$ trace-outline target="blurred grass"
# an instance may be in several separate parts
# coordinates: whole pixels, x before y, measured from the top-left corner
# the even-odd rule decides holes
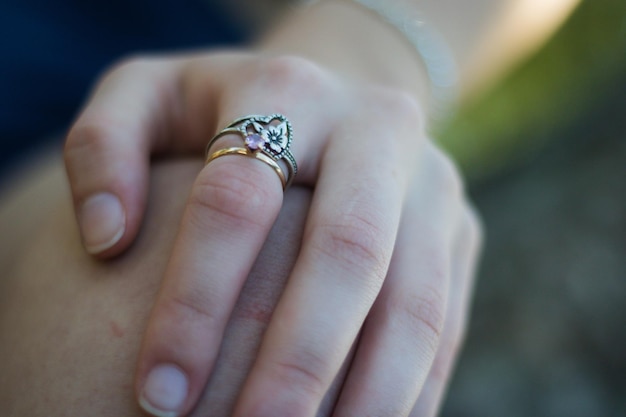
[[[567,21],[552,38],[534,55],[489,90],[461,104],[452,118],[438,128],[437,136],[443,146],[457,161],[467,177],[473,182],[490,177],[519,165],[561,135],[565,127],[575,125],[578,119],[588,119],[588,114],[613,95],[624,91],[620,86],[626,81],[626,0],[583,0]],[[626,104],[626,96],[616,102]]]
[[[626,162],[626,0],[584,0],[557,34],[541,50],[490,90],[461,106],[454,118],[440,128],[438,136],[474,184],[468,189],[485,223],[486,238],[467,339],[442,415],[446,417],[622,417],[626,416],[626,279],[626,184],[624,177]]]

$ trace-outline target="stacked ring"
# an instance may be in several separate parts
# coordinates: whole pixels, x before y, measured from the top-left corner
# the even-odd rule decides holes
[[[278,175],[284,191],[287,185],[287,182],[284,174],[282,170],[278,164],[271,158],[261,152],[250,152],[249,149],[240,147],[231,147],[229,148],[222,149],[213,153],[207,158],[206,163],[207,164],[213,160],[222,156],[235,154],[240,155],[251,156],[265,163],[271,167]]]
[[[289,149],[293,136],[293,129],[287,118],[280,114],[273,114],[268,116],[254,115],[246,116],[235,120],[215,135],[209,142],[206,149],[207,153],[206,164],[219,157],[233,154],[249,156],[268,164],[278,175],[285,190],[291,184],[297,172],[297,163]],[[233,147],[219,150],[209,154],[210,148],[222,137],[231,134],[235,134],[242,137],[245,147]],[[288,170],[288,177],[286,177],[278,162],[283,160]]]

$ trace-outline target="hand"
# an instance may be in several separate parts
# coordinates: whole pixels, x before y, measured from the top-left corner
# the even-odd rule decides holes
[[[0,416],[57,417],[146,417],[137,405],[131,390],[140,343],[155,299],[191,185],[203,163],[201,158],[180,158],[152,163],[150,171],[149,209],[143,218],[141,230],[129,252],[111,262],[96,262],[85,254],[78,238],[62,163],[58,155],[47,155],[25,170],[20,178],[14,178],[0,194],[0,229],[12,231],[0,234],[0,246],[14,253],[0,260],[0,377]],[[311,198],[311,190],[295,186],[286,193],[281,211],[248,278],[225,331],[220,355],[216,361],[210,380],[190,417],[230,417],[238,394],[253,363],[264,331],[299,251],[303,228]],[[329,417],[343,378],[341,373],[325,399],[317,417]],[[271,255],[278,251],[283,255],[279,258]]]
[[[413,409],[432,416],[447,380],[464,320],[472,272],[479,246],[479,226],[463,196],[462,183],[451,161],[426,138],[419,106],[409,94],[351,82],[301,58],[222,53],[188,57],[135,59],[115,68],[102,81],[68,135],[65,158],[86,249],[104,258],[123,252],[136,236],[145,208],[150,154],[203,151],[209,138],[235,118],[250,114],[284,113],[294,125],[295,138],[291,149],[300,167],[295,183],[316,187],[306,224],[301,252],[268,327],[254,365],[241,392],[234,416],[313,415],[343,363],[350,360],[349,372],[333,415],[409,415]],[[193,408],[211,372],[227,322],[243,284],[282,204],[282,190],[277,175],[260,161],[236,155],[216,159],[201,170],[192,189],[158,297],[145,334],[136,377],[136,389],[142,405],[156,415],[185,415]],[[415,406],[420,391],[428,393]]]

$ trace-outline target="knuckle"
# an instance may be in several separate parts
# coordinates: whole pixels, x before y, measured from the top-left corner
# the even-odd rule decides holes
[[[304,58],[293,56],[278,56],[259,61],[257,69],[254,75],[256,87],[264,91],[272,91],[271,99],[276,100],[276,106],[288,106],[295,102],[325,100],[332,95],[333,78],[330,73],[318,65]]]
[[[284,359],[274,364],[275,372],[278,380],[282,382],[286,386],[311,400],[321,398],[326,390],[328,385],[318,371],[326,368],[326,361],[321,357],[308,349],[303,350],[296,354],[290,355],[288,359]]]
[[[177,321],[185,321],[201,319],[205,323],[215,323],[218,321],[215,312],[209,307],[216,304],[211,303],[208,296],[200,291],[186,291],[176,293],[169,296],[168,299],[166,310],[172,312]]]
[[[72,127],[67,135],[64,147],[64,156],[66,164],[70,165],[74,161],[79,161],[90,155],[100,155],[108,152],[109,144],[108,138],[113,134],[110,127],[100,123],[81,123]]]
[[[249,173],[238,165],[225,159],[219,163],[214,163],[210,172],[206,169],[200,173],[192,190],[189,201],[189,206],[192,213],[200,218],[207,218],[207,212],[212,216],[219,216],[221,220],[232,226],[263,226],[274,208],[272,202],[280,201],[280,196],[270,196],[269,188],[262,188]]]
[[[425,125],[425,113],[422,106],[414,95],[404,90],[385,87],[375,87],[370,90],[370,101],[374,103],[379,107],[380,113],[384,115],[388,122],[395,123],[401,125],[409,125],[411,129],[417,132],[423,132]],[[423,138],[426,135],[415,135]]]
[[[263,63],[265,75],[281,84],[299,84],[308,85],[310,84],[317,85],[322,83],[326,77],[325,71],[317,64],[307,59],[298,56],[282,55],[284,56],[273,57],[268,59]]]
[[[120,168],[134,156],[127,152],[121,153],[113,138],[118,137],[122,134],[113,124],[107,124],[100,121],[82,122],[71,128],[66,137],[63,152],[63,156],[65,167],[72,189],[74,199],[79,200],[94,191],[100,191],[102,186],[112,190],[121,190],[132,180],[131,176],[122,174]]]
[[[399,312],[406,320],[407,325],[410,330],[423,344],[429,354],[434,356],[438,349],[444,326],[445,316],[445,298],[437,289],[431,288],[426,288],[418,294],[403,295],[396,305]]]
[[[390,257],[390,250],[383,237],[385,233],[375,223],[364,216],[352,213],[354,214],[345,214],[331,223],[320,225],[314,228],[316,234],[311,241],[316,243],[316,248],[335,261],[353,268],[357,267],[374,273],[381,282],[385,276]]]

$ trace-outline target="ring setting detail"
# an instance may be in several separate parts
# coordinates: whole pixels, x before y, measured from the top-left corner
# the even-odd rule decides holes
[[[297,164],[289,148],[293,140],[293,129],[290,122],[284,115],[276,113],[268,116],[260,115],[250,115],[236,119],[214,136],[207,145],[207,155],[206,164],[217,158],[225,155],[236,154],[252,157],[266,163],[278,174],[284,190],[291,184],[297,172]],[[239,135],[243,140],[244,147],[237,147],[224,149],[209,153],[212,146],[216,144],[222,137],[233,134]],[[286,177],[278,163],[282,160],[287,168],[288,174]]]

